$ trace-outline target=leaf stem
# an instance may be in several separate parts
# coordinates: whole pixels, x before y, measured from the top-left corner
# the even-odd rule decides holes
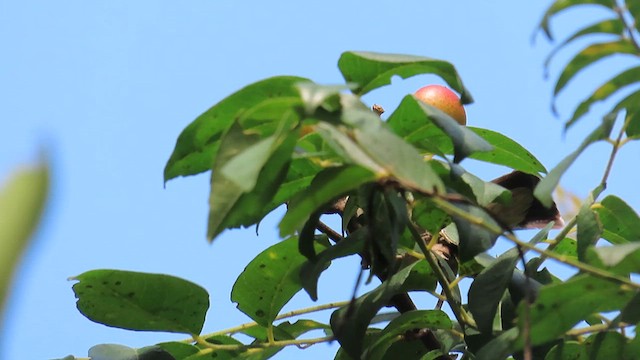
[[[438,263],[434,255],[424,242],[419,230],[413,222],[410,222],[409,229],[416,242],[425,256],[425,258],[436,275],[446,297],[447,302],[449,303],[456,318],[460,324],[467,324],[472,327],[476,327],[475,321],[466,313],[459,303],[456,302],[451,289],[451,285],[442,269]]]
[[[334,302],[315,306],[291,311],[286,313],[281,314],[276,317],[276,320],[280,320],[297,316],[310,313],[336,308],[348,305],[351,301],[343,301],[339,302]],[[259,325],[255,322],[250,322],[248,323],[242,324],[234,327],[207,334],[201,336],[206,338],[212,336],[233,334],[241,331]],[[191,342],[191,339],[187,340]]]
[[[195,336],[194,339],[198,344],[212,351],[222,350],[233,351],[240,351],[250,349],[262,349],[266,348],[290,346],[293,345],[304,348],[319,343],[333,341],[335,336],[328,336],[317,338],[298,340],[287,340],[275,341],[271,343],[256,343],[247,345],[243,344],[236,345],[230,344],[215,344],[208,342],[201,336]]]
[[[514,243],[524,248],[538,253],[547,257],[571,266],[597,277],[627,285],[636,289],[640,289],[640,284],[633,282],[627,278],[619,276],[607,271],[585,263],[574,260],[566,256],[557,254],[553,252],[537,248],[535,245],[521,240],[511,233],[504,233],[502,229],[497,225],[485,223],[476,217],[457,207],[447,201],[437,197],[431,198],[435,204],[450,215],[458,216],[470,222],[478,225],[494,233],[503,235]]]

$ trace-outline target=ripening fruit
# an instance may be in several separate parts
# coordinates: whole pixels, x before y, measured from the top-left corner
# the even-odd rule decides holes
[[[439,109],[447,114],[457,121],[460,125],[466,125],[466,113],[464,108],[460,101],[458,95],[446,87],[439,85],[429,85],[421,88],[414,93],[417,98],[423,102]]]

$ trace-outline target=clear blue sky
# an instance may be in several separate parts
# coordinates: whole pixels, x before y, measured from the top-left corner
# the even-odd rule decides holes
[[[562,119],[555,118],[549,110],[552,81],[544,81],[542,64],[551,47],[540,35],[534,47],[529,39],[549,1],[321,1],[220,1],[25,0],[0,2],[0,178],[4,178],[15,165],[35,159],[41,146],[49,150],[53,165],[53,187],[45,221],[19,269],[1,337],[0,359],[48,359],[68,355],[85,356],[92,345],[111,342],[138,347],[185,336],[156,333],[136,333],[92,323],[77,312],[68,277],[93,269],[108,268],[167,273],[189,279],[209,289],[212,301],[204,331],[218,330],[248,321],[229,300],[232,283],[250,259],[277,239],[274,227],[278,213],[263,223],[258,237],[253,229],[226,232],[211,245],[204,240],[208,190],[208,175],[173,180],[163,189],[162,170],[180,131],[195,117],[228,94],[253,81],[278,74],[302,75],[323,83],[341,83],[336,63],[341,51],[362,50],[422,55],[453,61],[477,102],[467,107],[469,124],[499,131],[522,143],[550,169],[573,149],[599,120],[593,115],[563,137],[562,122],[576,104],[625,60],[596,66],[574,83],[558,102]],[[597,152],[609,148],[602,144],[593,147],[562,180],[565,187],[584,197],[600,178],[606,159]],[[638,171],[628,166],[637,166],[638,144],[623,149],[609,185],[610,192],[625,196],[636,209],[640,207],[637,191]],[[346,262],[320,279],[320,302],[348,299],[355,277],[357,262]],[[404,95],[438,79],[424,75],[369,94],[364,100],[393,109]],[[560,38],[588,19],[600,18],[599,12],[577,10],[553,22]],[[320,344],[304,351],[293,349],[283,352],[281,359],[331,359],[336,348]],[[501,175],[505,168],[468,162],[463,164],[488,179]],[[299,294],[286,310],[311,305],[306,294]],[[571,52],[563,52],[551,68],[555,75]]]

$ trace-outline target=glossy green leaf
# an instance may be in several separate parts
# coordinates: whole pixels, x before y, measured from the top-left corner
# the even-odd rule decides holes
[[[321,273],[330,265],[332,260],[354,254],[361,253],[364,247],[365,240],[368,236],[368,228],[364,227],[352,233],[341,241],[330,247],[318,254],[316,258],[312,260],[307,260],[303,265],[300,272],[301,283],[313,301],[317,301],[317,283]]]
[[[552,41],[553,37],[549,28],[549,22],[552,17],[565,10],[572,7],[583,5],[597,5],[605,7],[609,9],[613,10],[616,5],[615,0],[562,0],[558,1],[554,1],[551,6],[547,9],[539,26],[539,28],[543,30],[547,37]]]
[[[262,326],[269,326],[274,320],[282,308],[302,287],[299,276],[300,268],[307,259],[298,252],[298,237],[291,237],[267,248],[251,261],[237,279],[232,289],[231,300],[237,304],[238,309]]]
[[[640,273],[640,243],[637,242],[618,245],[608,246],[603,246],[589,249],[586,256],[586,261],[593,265],[604,269],[612,273],[618,274],[623,276],[627,276],[631,273]]]
[[[451,329],[452,323],[447,314],[440,310],[417,310],[405,313],[390,322],[383,330],[380,335],[366,350],[362,357],[371,360],[379,360],[384,359],[387,351],[392,344],[396,342],[398,337],[408,331],[416,329]]]
[[[545,357],[544,360],[563,360],[567,359],[576,360],[588,360],[589,358],[587,353],[586,348],[583,344],[573,341],[566,341],[560,343],[552,348]]]
[[[252,225],[258,222],[278,204],[273,204],[273,196],[286,175],[296,141],[295,135],[287,132],[283,129],[278,133],[262,140],[258,137],[245,134],[242,128],[236,122],[223,137],[211,177],[211,191],[209,201],[210,208],[207,235],[210,242],[224,229]]]
[[[477,255],[493,247],[499,235],[488,230],[484,227],[474,223],[469,222],[466,218],[459,216],[451,215],[454,221],[459,235],[459,251],[460,261],[464,262],[472,259]],[[495,220],[486,211],[479,207],[464,203],[454,203],[454,205],[472,217],[479,219],[490,226],[499,227]]]
[[[534,191],[534,195],[541,203],[547,207],[549,207],[553,204],[552,193],[558,184],[561,177],[564,173],[586,148],[593,143],[608,138],[618,114],[611,114],[606,116],[605,116],[600,126],[593,131],[581,144],[576,150],[567,156],[544,178],[539,182]]]
[[[413,203],[412,216],[412,220],[421,228],[432,234],[438,233],[447,223],[450,219],[448,215],[442,210],[437,207],[427,198],[419,198]]]
[[[633,298],[629,302],[621,312],[619,316],[620,321],[625,322],[631,324],[637,324],[640,320],[640,292],[637,292]]]
[[[473,101],[468,91],[464,86],[454,66],[445,61],[425,57],[406,55],[377,53],[371,52],[358,52],[350,51],[342,54],[338,62],[338,66],[343,76],[348,83],[355,83],[357,86],[353,93],[363,95],[374,89],[390,84],[393,76],[404,78],[422,74],[434,74],[439,76],[452,88],[461,93],[461,101],[466,104]]]
[[[587,275],[578,275],[563,283],[545,286],[540,290],[537,300],[531,305],[529,317],[530,321],[530,337],[533,345],[538,345],[552,340],[562,335],[588,316],[593,313],[620,310],[626,305],[635,293],[631,288],[606,280]],[[520,303],[518,326],[521,330],[524,326],[523,314],[524,308]],[[517,343],[517,349],[522,349],[522,338]]]
[[[201,331],[209,304],[209,296],[206,290],[191,282],[175,277],[166,275],[114,270],[91,270],[70,279],[80,281],[72,286],[77,299],[77,308],[85,316],[91,320],[109,326],[133,330],[174,332],[192,334],[197,334]]]
[[[602,237],[610,242],[614,244],[621,244],[640,241],[640,227],[637,226],[640,224],[640,216],[627,204],[621,199],[613,195],[609,195],[602,200],[599,205],[594,206],[594,210],[598,215],[603,227],[603,232]]]
[[[557,95],[567,84],[574,76],[590,65],[606,57],[616,54],[636,54],[637,50],[630,40],[623,38],[622,39],[610,42],[593,44],[588,46],[577,54],[565,67],[557,81],[554,90],[554,95]]]
[[[369,205],[364,210],[369,217],[368,225],[371,229],[371,233],[375,235],[370,237],[371,241],[369,243],[371,250],[375,256],[372,260],[376,260],[376,257],[382,257],[384,266],[393,267],[396,260],[397,250],[402,236],[406,229],[408,222],[408,216],[407,203],[402,193],[392,187],[387,187],[373,192],[368,198]],[[372,261],[372,269],[375,270],[376,261]]]
[[[594,103],[608,99],[612,95],[624,87],[635,83],[640,82],[640,67],[635,67],[624,71],[602,85],[588,98],[579,104],[574,113],[571,119],[566,122],[565,129],[567,129],[588,112],[590,108]]]
[[[45,162],[34,166],[16,170],[0,187],[0,218],[4,225],[0,227],[0,322],[4,303],[7,296],[13,275],[14,269],[21,257],[24,250],[37,227],[44,208],[49,188],[49,167]]]
[[[577,254],[579,260],[584,261],[587,248],[596,244],[602,234],[602,226],[595,212],[592,210],[591,205],[594,201],[592,193],[581,206],[577,218]]]
[[[301,228],[308,218],[309,214],[315,211],[332,200],[345,193],[356,188],[365,183],[370,182],[375,180],[375,175],[370,171],[364,168],[357,166],[342,166],[344,167],[329,168],[324,170],[317,175],[309,187],[295,196],[289,204],[287,212],[281,222],[279,227],[281,236],[286,236]]]
[[[493,182],[486,182],[483,180],[468,172],[458,165],[453,165],[451,173],[454,178],[462,182],[468,186],[471,194],[464,194],[481,206],[486,207],[494,202],[503,203],[511,203],[511,192],[505,188]]]
[[[178,176],[193,175],[210,170],[213,160],[216,156],[222,136],[233,123],[238,118],[247,110],[267,100],[277,97],[291,97],[295,98],[299,96],[298,90],[295,85],[309,80],[301,77],[285,76],[276,76],[251,84],[222,100],[197,118],[183,130],[179,136],[175,147],[165,167],[164,174],[165,182]]]
[[[480,331],[486,333],[492,333],[493,327],[494,319],[498,309],[498,305],[510,281],[517,262],[519,259],[519,254],[517,249],[511,249],[501,255],[490,265],[481,272],[474,280],[469,289],[468,300],[469,311],[471,311]]]
[[[341,346],[352,358],[359,359],[363,349],[363,339],[371,320],[382,307],[387,305],[392,296],[399,292],[402,286],[409,275],[415,263],[404,267],[385,281],[375,289],[358,298],[350,304],[343,307],[337,310],[332,314],[330,322],[333,332]]]

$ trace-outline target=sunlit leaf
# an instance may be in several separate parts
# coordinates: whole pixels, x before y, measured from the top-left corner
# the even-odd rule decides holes
[[[628,85],[636,83],[640,81],[640,67],[634,67],[619,74],[598,88],[590,97],[579,104],[574,113],[571,119],[566,122],[565,129],[567,129],[572,125],[580,118],[589,111],[590,107],[595,103],[599,101],[603,101],[619,90]]]
[[[264,250],[250,262],[235,282],[231,295],[231,300],[237,304],[238,309],[262,326],[269,326],[276,317],[282,308],[302,287],[299,276],[300,267],[307,259],[298,252],[298,237],[291,237]]]
[[[512,351],[514,341],[518,338],[519,332],[517,328],[511,328],[485,344],[476,354],[475,360],[488,360],[503,359],[507,357]]]
[[[547,207],[549,207],[553,204],[552,193],[558,184],[561,177],[564,173],[585,149],[590,145],[595,142],[608,138],[609,136],[617,116],[617,114],[612,114],[605,116],[600,126],[593,131],[581,144],[576,150],[566,157],[553,169],[549,173],[546,177],[541,180],[534,190],[534,195],[541,203]]]
[[[207,291],[194,283],[175,277],[166,275],[114,270],[92,270],[72,278],[80,282],[73,285],[73,290],[77,298],[77,308],[85,316],[91,320],[108,326],[134,330],[175,332],[180,333],[197,334],[201,331],[209,304],[209,297]]]
[[[380,335],[373,344],[369,346],[363,356],[370,360],[379,360],[385,358],[386,352],[392,344],[398,341],[397,337],[408,331],[416,329],[451,329],[452,323],[448,316],[440,310],[417,310],[405,313],[391,321],[383,330]]]
[[[621,199],[613,195],[609,195],[602,200],[599,205],[594,207],[594,209],[598,215],[603,227],[603,232],[602,237],[610,242],[614,244],[621,244],[640,241],[640,227],[637,226],[640,224],[640,216],[626,203]]]
[[[556,83],[554,90],[554,95],[557,95],[566,85],[572,78],[588,66],[606,57],[616,54],[636,54],[637,50],[631,41],[623,38],[617,41],[593,44],[588,46],[577,54],[564,68]]]
[[[552,40],[553,37],[549,28],[549,21],[552,17],[565,10],[569,8],[581,5],[597,5],[605,7],[612,10],[612,13],[616,4],[614,0],[562,0],[558,1],[554,1],[551,6],[547,9],[539,26],[539,28],[543,30],[548,39]]]
[[[237,118],[241,116],[244,112],[265,101],[277,97],[290,97],[295,98],[299,96],[298,89],[293,85],[310,80],[304,78],[291,76],[276,76],[251,84],[224,99],[212,107],[197,118],[183,130],[178,139],[174,150],[165,167],[164,174],[165,182],[178,176],[193,175],[210,170],[213,160],[216,156],[222,136]]]
[[[621,35],[624,31],[624,24],[617,18],[613,18],[609,19],[606,19],[581,29],[563,41],[550,52],[544,64],[545,69],[548,70],[549,64],[556,54],[568,44],[578,39],[587,35],[604,34]]]
[[[468,91],[464,86],[454,66],[445,61],[419,56],[350,51],[342,54],[337,64],[347,83],[355,83],[358,87],[353,91],[360,96],[374,89],[390,84],[392,76],[398,76],[405,78],[421,74],[434,74],[439,76],[452,88],[461,93],[461,101],[466,104],[473,101]]]
[[[0,218],[3,224],[0,228],[0,321],[4,302],[13,276],[14,269],[36,228],[43,212],[49,188],[49,166],[45,162],[35,166],[16,170],[0,188]]]

